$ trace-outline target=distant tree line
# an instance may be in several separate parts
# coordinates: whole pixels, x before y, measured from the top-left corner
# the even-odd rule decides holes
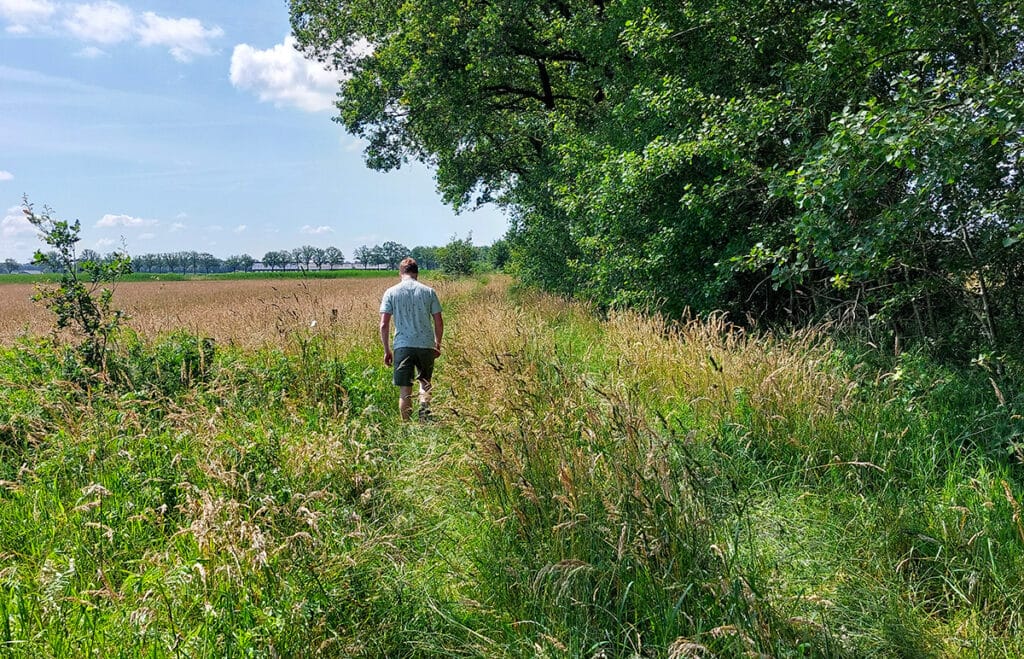
[[[258,263],[265,269],[276,270],[294,269],[309,270],[331,270],[344,267],[345,261],[343,252],[335,247],[321,248],[309,245],[305,245],[291,250],[282,250],[268,251]]]
[[[210,254],[190,251],[142,254],[131,258],[133,272],[194,274],[218,273],[251,270],[255,261],[251,256],[243,254],[221,259]],[[23,264],[14,259],[8,258],[0,266],[0,272],[11,274],[31,268],[37,268],[44,273],[53,271],[51,264],[57,262],[55,252],[42,252],[45,258],[35,263]],[[74,266],[81,269],[89,264],[104,265],[124,258],[124,253],[114,252],[103,255],[91,249],[84,249],[74,255]]]
[[[85,249],[80,252],[62,255],[56,250],[40,250],[37,257],[32,262],[22,263],[12,258],[6,258],[0,266],[0,273],[10,274],[33,270],[47,273],[59,271],[65,266],[73,266],[78,269],[86,269],[92,265],[100,266],[112,264],[125,259],[125,254],[121,252],[113,252],[103,255],[91,249]],[[60,269],[53,264],[62,264]]]
[[[440,270],[452,274],[468,274],[481,269],[502,269],[508,260],[509,250],[505,240],[500,240],[489,246],[474,246],[470,235],[465,238],[452,237],[449,243],[443,246],[418,246],[411,249],[392,241],[370,247],[364,245],[357,248],[354,253],[354,261],[363,267],[384,267],[388,269],[397,269],[401,260],[410,256],[415,259],[422,270]]]
[[[137,272],[157,273],[204,274],[243,271],[251,270],[255,260],[247,254],[235,255],[222,259],[205,252],[187,251],[141,254],[132,258],[133,269]]]
[[[444,246],[418,246],[411,249],[392,240],[372,247],[364,245],[355,249],[352,262],[346,262],[344,253],[336,247],[322,248],[306,245],[290,250],[269,250],[260,261],[247,254],[234,255],[221,259],[209,253],[193,251],[140,254],[131,258],[133,272],[149,273],[205,274],[252,271],[256,269],[271,270],[334,270],[354,267],[368,269],[397,269],[401,260],[410,256],[416,259],[421,268],[427,270],[441,270],[453,274],[468,274],[480,270],[503,268],[510,252],[505,241],[501,239],[491,246],[473,246],[470,235],[465,238],[454,237]],[[76,257],[76,264],[95,263],[100,265],[122,257],[121,253],[112,253],[104,256],[91,249],[83,249]],[[0,266],[0,272],[16,273],[28,266],[8,257]],[[48,271],[47,262],[58,262],[54,259],[42,262],[42,271]]]

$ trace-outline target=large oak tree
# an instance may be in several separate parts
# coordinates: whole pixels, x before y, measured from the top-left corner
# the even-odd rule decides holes
[[[1021,171],[1024,116],[1022,8],[1010,0],[939,1],[783,0],[589,0],[482,2],[467,0],[291,0],[293,29],[303,49],[343,74],[338,117],[349,131],[368,139],[367,164],[387,170],[413,158],[434,167],[442,197],[459,207],[495,200],[510,209],[512,259],[523,278],[606,305],[636,305],[678,315],[686,308],[772,316],[848,313],[885,319],[889,329],[943,338],[957,334],[998,348],[1007,328],[1024,322]]]

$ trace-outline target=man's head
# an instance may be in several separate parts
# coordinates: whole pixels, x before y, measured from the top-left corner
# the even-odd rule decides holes
[[[418,265],[414,258],[409,257],[404,259],[400,262],[399,269],[400,275],[408,275],[414,278],[418,278]]]

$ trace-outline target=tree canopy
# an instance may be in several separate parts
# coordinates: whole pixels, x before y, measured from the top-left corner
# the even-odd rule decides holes
[[[343,74],[338,121],[367,141],[366,162],[385,170],[415,159],[435,168],[439,193],[457,207],[493,201],[507,208],[512,221],[508,244],[513,266],[525,280],[607,306],[636,306],[673,314],[724,309],[735,317],[871,317],[893,331],[961,340],[996,350],[1012,327],[1024,324],[1024,202],[1024,42],[1021,3],[1004,0],[948,2],[841,0],[703,0],[575,0],[480,3],[457,0],[290,0],[293,30],[302,50]]]

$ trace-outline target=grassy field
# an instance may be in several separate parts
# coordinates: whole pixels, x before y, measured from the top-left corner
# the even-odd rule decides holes
[[[436,282],[446,307],[447,340],[436,378],[436,422],[401,424],[376,335],[377,303],[390,279],[131,283],[118,288],[116,300],[133,315],[101,374],[86,373],[60,344],[22,335],[45,332],[46,314],[9,303],[24,291],[0,286],[5,312],[0,363],[0,657],[78,656],[649,657],[1024,656],[1024,535],[1020,400],[1014,374],[942,368],[913,353],[885,357],[811,332],[781,337],[744,333],[716,319],[674,325],[630,313],[601,319],[560,299],[510,290],[506,279]]]
[[[136,282],[177,281],[219,281],[275,279],[373,279],[397,274],[397,271],[352,269],[336,269],[338,270],[300,271],[296,270],[282,271],[271,271],[185,274],[175,273],[132,273],[123,277],[119,281]],[[47,274],[0,274],[0,285],[11,284],[29,284],[55,282],[60,276],[48,272]]]
[[[151,279],[119,282],[115,292],[118,306],[129,315],[128,324],[143,335],[151,337],[176,329],[186,329],[220,341],[255,346],[271,341],[278,342],[313,321],[344,324],[357,319],[373,323],[379,304],[379,296],[390,273],[377,273],[372,278],[359,272],[361,276],[340,278],[324,277],[308,278],[278,275],[247,278]],[[9,342],[19,336],[44,334],[52,324],[51,313],[30,300],[39,282],[0,285],[0,304],[4,310],[0,320],[0,342]]]

